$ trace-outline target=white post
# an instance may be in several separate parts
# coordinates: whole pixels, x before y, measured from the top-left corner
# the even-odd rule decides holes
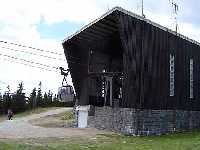
[[[77,112],[78,110],[78,128],[86,128],[88,125],[88,113],[90,106],[77,106],[76,109]]]

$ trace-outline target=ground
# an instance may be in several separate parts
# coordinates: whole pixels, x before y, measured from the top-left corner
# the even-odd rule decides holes
[[[11,121],[3,121],[0,125],[0,150],[200,150],[200,131],[196,131],[183,133],[174,133],[166,135],[159,136],[139,137],[127,136],[105,131],[101,131],[94,129],[87,129],[65,128],[63,126],[57,127],[59,121],[64,120],[60,118],[62,118],[65,113],[70,111],[72,109],[66,108],[59,109],[54,109],[44,113],[36,114],[18,118]],[[52,122],[49,120],[53,120]],[[63,124],[63,122],[60,123]]]
[[[62,113],[68,111],[72,110],[72,108],[62,108],[58,109],[50,110],[49,111],[38,114],[33,114],[28,116],[22,117],[12,120],[7,120],[0,123],[0,138],[14,139],[19,138],[56,138],[75,137],[73,136],[82,137],[91,137],[97,134],[99,134],[103,132],[101,131],[90,128],[85,129],[69,128],[47,128],[33,125],[32,123],[31,125],[31,120],[34,120],[51,116]]]

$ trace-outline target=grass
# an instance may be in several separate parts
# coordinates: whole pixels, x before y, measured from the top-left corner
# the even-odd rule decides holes
[[[61,117],[62,120],[74,120],[75,118],[75,116],[73,112],[72,111],[68,111],[64,113]]]
[[[35,139],[13,140],[0,140],[0,150],[200,150],[200,131],[193,131],[195,132],[182,133],[178,133],[166,135],[159,136],[141,137],[135,137],[119,135],[115,134],[111,135],[99,135],[95,138],[86,139],[88,138],[81,139],[79,138],[57,139],[53,138],[39,139]]]

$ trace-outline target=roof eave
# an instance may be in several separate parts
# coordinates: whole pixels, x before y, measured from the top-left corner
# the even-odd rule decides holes
[[[107,16],[111,14],[115,11],[118,11],[133,17],[140,20],[145,21],[145,22],[150,24],[160,29],[168,32],[174,35],[186,40],[199,46],[200,46],[200,43],[183,35],[172,30],[166,27],[162,26],[161,25],[151,21],[151,20],[145,18],[130,11],[126,10],[121,7],[117,7],[119,6],[115,7],[107,12],[97,19],[85,26],[70,36],[64,39],[62,43],[63,44],[67,41],[71,39],[86,29],[90,27],[96,23],[103,19]]]

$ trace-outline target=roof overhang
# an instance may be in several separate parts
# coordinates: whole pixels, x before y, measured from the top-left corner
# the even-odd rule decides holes
[[[97,19],[92,22],[70,36],[63,40],[62,44],[63,44],[68,41],[70,41],[75,38],[80,39],[88,40],[93,39],[104,38],[108,36],[111,32],[115,32],[117,27],[116,17],[115,14],[118,13],[122,13],[128,15],[132,17],[146,22],[147,23],[152,25],[160,29],[168,32],[172,34],[188,41],[195,44],[200,46],[200,43],[174,31],[168,28],[162,26],[150,20],[131,12],[124,9],[120,7],[114,7],[114,8],[110,10]]]

